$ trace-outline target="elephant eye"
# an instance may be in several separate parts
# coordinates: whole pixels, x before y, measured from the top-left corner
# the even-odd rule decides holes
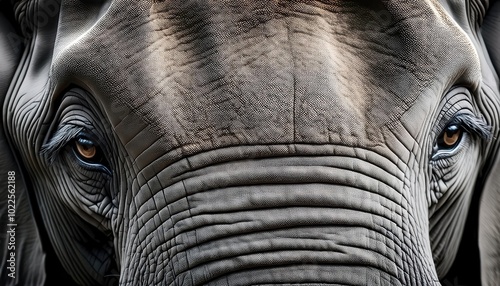
[[[96,156],[97,152],[97,147],[89,140],[82,138],[78,138],[75,142],[75,146],[77,151],[79,155],[86,159],[91,160]]]
[[[437,142],[438,148],[442,150],[449,150],[455,148],[460,142],[462,138],[462,136],[464,132],[463,128],[459,125],[455,124],[451,124],[453,125],[448,125],[439,136]]]
[[[93,165],[100,164],[105,164],[105,159],[102,151],[96,143],[89,138],[82,136],[78,136],[73,142],[73,147],[75,154],[82,162]]]
[[[491,136],[491,128],[482,117],[475,116],[471,114],[463,114],[459,114],[453,117],[439,134],[433,146],[431,159],[434,161],[445,158],[448,158],[458,153],[465,146],[470,143],[477,142],[474,139],[490,140]]]

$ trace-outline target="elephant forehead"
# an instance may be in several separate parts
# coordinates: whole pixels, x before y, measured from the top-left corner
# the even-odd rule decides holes
[[[424,94],[434,94],[437,99],[450,82],[458,79],[473,86],[478,76],[477,60],[466,36],[437,8],[426,2],[363,3],[352,1],[301,2],[294,1],[168,1],[153,3],[120,1],[113,4],[96,25],[68,51],[85,48],[85,53],[72,51],[64,56],[76,58],[79,77],[88,82],[96,96],[124,107],[145,123],[158,137],[165,139],[169,148],[192,146],[199,148],[236,144],[275,143],[335,143],[364,144],[383,140],[379,134],[381,128],[401,117]],[[108,108],[107,112],[114,125],[129,121]]]

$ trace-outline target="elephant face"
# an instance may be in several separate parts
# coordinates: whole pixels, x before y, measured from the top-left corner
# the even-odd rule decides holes
[[[62,266],[80,285],[223,285],[288,284],[385,285],[439,285],[455,259],[473,195],[481,191],[489,196],[480,212],[485,228],[480,232],[483,284],[494,283],[498,270],[495,253],[496,187],[495,167],[500,106],[494,41],[496,29],[493,5],[483,1],[193,1],[136,1],[26,0],[11,4],[13,25],[4,41],[4,58],[19,62],[3,74],[12,79],[4,88],[3,124],[10,149],[4,156],[17,156],[33,204],[24,215],[38,217],[29,234],[45,233]],[[25,253],[23,262],[34,258],[44,261],[39,245],[36,253]],[[25,246],[36,244],[36,239],[25,240]],[[44,273],[29,276],[43,281]],[[18,61],[15,46],[23,54]],[[33,272],[20,265],[18,271]]]

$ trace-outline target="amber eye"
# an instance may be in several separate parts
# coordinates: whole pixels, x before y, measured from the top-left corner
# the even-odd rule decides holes
[[[445,129],[441,134],[439,140],[438,138],[438,142],[439,148],[444,149],[451,149],[455,147],[460,142],[463,132],[463,131],[460,125],[450,125],[445,128]]]
[[[76,139],[74,144],[77,155],[81,156],[81,158],[88,161],[92,161],[96,159],[97,157],[98,152],[98,148],[95,146],[93,142],[85,138],[79,138],[77,139]]]
[[[81,135],[73,140],[72,146],[74,154],[79,160],[81,165],[82,163],[85,168],[95,171],[101,171],[109,175],[112,174],[109,168],[109,164],[105,157],[103,152],[99,145],[95,143],[96,142],[84,135]]]

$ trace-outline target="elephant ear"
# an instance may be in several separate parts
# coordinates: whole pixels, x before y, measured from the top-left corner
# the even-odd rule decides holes
[[[481,197],[479,215],[479,242],[481,265],[481,275],[482,285],[498,285],[500,278],[500,154],[499,145],[500,138],[494,138],[493,156],[491,157],[492,163],[487,176]],[[498,79],[498,74],[500,74],[500,1],[492,1],[483,23],[481,31],[492,64],[497,75],[497,82],[495,86],[489,86],[489,88],[494,89],[496,95],[500,94]],[[497,109],[495,116],[494,124],[493,128],[498,130],[500,123]],[[492,101],[496,102],[496,108],[500,108],[498,105],[500,98],[497,98]]]
[[[22,49],[18,42],[21,38],[14,28],[12,18],[9,14],[9,1],[0,1],[0,101],[2,105],[2,118],[0,128],[0,285],[43,285],[45,280],[45,255],[43,251],[39,233],[34,217],[27,188],[22,176],[21,170],[17,164],[12,150],[9,146],[4,130],[4,112],[8,112],[3,105],[10,83],[14,76]]]

